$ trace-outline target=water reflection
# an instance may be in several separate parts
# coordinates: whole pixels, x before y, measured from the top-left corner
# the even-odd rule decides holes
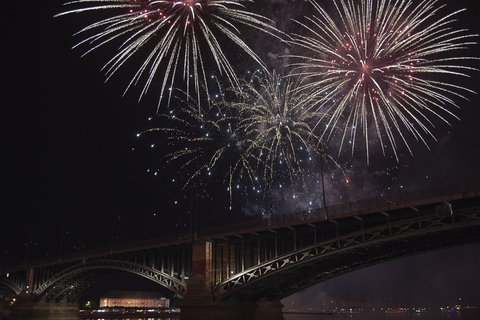
[[[480,309],[473,309],[460,312],[453,313],[437,311],[431,311],[423,313],[416,313],[396,314],[394,315],[369,313],[361,314],[339,314],[333,315],[299,314],[284,314],[284,319],[287,320],[476,320],[480,319]]]
[[[125,317],[122,317],[118,318],[107,318],[109,319],[103,318],[84,318],[81,320],[177,320],[180,318],[143,318],[139,317],[131,318]]]

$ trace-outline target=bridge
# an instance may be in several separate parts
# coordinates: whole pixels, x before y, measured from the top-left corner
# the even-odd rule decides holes
[[[412,255],[454,246],[480,242],[480,179],[348,203],[198,231],[194,234],[183,234],[88,251],[44,260],[0,270],[0,300],[9,295],[19,295],[10,319],[78,319],[78,306],[74,303],[85,290],[122,272],[134,273],[169,289],[178,297],[182,297],[181,320],[224,319],[253,319],[272,320],[283,319],[280,300],[292,294],[342,274],[384,262]]]

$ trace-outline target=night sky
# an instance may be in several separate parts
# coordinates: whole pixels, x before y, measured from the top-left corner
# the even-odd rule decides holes
[[[154,89],[139,103],[139,87],[121,96],[132,75],[132,70],[120,70],[107,84],[100,69],[113,54],[112,48],[103,48],[80,59],[84,49],[70,49],[82,38],[71,35],[96,18],[93,13],[56,18],[52,16],[62,11],[62,0],[7,1],[2,6],[3,12],[0,53],[2,82],[0,99],[2,140],[0,247],[2,266],[13,265],[26,259],[26,243],[30,244],[28,259],[39,259],[59,253],[61,247],[63,253],[110,245],[113,233],[114,243],[124,243],[188,230],[189,191],[182,191],[177,183],[174,187],[165,173],[155,176],[146,170],[155,165],[154,155],[145,151],[136,134],[148,127],[148,118],[155,113],[157,96]],[[369,176],[357,185],[346,189],[329,185],[330,202],[391,193],[387,187],[395,188],[387,168],[395,168],[402,190],[412,190],[480,177],[480,155],[479,96],[471,94],[468,101],[459,101],[461,109],[455,112],[462,121],[451,119],[452,127],[440,123],[434,132],[439,142],[430,142],[430,151],[420,143],[414,143],[414,157],[401,150],[399,166],[393,159],[376,155],[368,167],[361,152],[348,162],[359,177]],[[390,295],[401,299],[426,297],[430,300],[446,301],[460,296],[480,303],[480,292],[472,288],[480,288],[480,245],[474,245],[412,257],[362,270],[326,282],[299,294],[298,300],[305,300],[307,295],[317,297],[328,295],[333,298],[354,300],[373,299]],[[265,0],[261,3],[264,15],[274,15],[279,28],[288,27],[291,17],[308,11],[304,2],[271,1],[269,8]],[[234,223],[248,218],[241,209],[233,212],[220,208],[215,212],[208,212],[200,207],[200,226],[205,227],[217,223]],[[459,25],[479,34],[478,14],[480,7],[478,1],[459,0],[447,6],[447,11],[465,7],[469,11],[463,14]],[[268,46],[258,39],[251,45],[254,50],[263,50],[260,54],[270,67],[281,65],[282,46]],[[480,76],[478,71],[465,85],[478,92]],[[251,64],[236,56],[241,61],[240,71],[247,71]],[[473,56],[480,56],[478,45],[468,52]],[[215,200],[201,201],[200,206],[209,207]],[[478,68],[480,63],[471,63]]]

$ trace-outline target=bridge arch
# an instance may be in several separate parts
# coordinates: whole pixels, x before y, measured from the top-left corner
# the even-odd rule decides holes
[[[14,282],[7,279],[0,278],[0,301],[1,301],[10,294],[13,293],[17,295],[21,293],[22,288]]]
[[[480,242],[480,210],[468,213],[463,213],[440,217],[433,215],[417,219],[404,220],[379,226],[361,230],[311,245],[264,262],[236,275],[217,285],[214,289],[214,296],[216,300],[227,300],[233,297],[242,300],[256,300],[279,301],[288,296],[314,285],[344,274],[370,266],[408,256],[458,245]]]
[[[63,270],[43,283],[35,290],[33,299],[37,302],[42,301],[48,302],[53,301],[64,301],[68,303],[74,302],[85,290],[116,275],[121,272],[129,272],[141,276],[159,284],[172,291],[180,296],[184,296],[186,291],[186,283],[161,271],[145,266],[131,262],[118,260],[92,260],[77,264]]]

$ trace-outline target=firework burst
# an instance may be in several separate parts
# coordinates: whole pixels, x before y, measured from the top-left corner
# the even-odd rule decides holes
[[[139,135],[153,135],[160,152],[160,158],[165,164],[176,163],[175,167],[186,174],[185,187],[198,178],[205,183],[222,180],[227,187],[231,202],[235,190],[252,199],[263,199],[266,194],[279,193],[279,188],[284,190],[282,197],[298,198],[308,192],[306,179],[318,180],[320,162],[324,147],[319,137],[312,132],[311,124],[317,122],[318,114],[309,112],[304,104],[305,95],[296,90],[296,85],[288,78],[283,79],[276,73],[263,77],[255,73],[251,78],[240,80],[241,91],[231,87],[210,98],[210,106],[200,106],[191,98],[175,101],[178,107],[165,114],[157,115],[158,123]]]
[[[309,172],[308,168],[314,165],[316,158],[320,153],[323,146],[320,138],[312,132],[312,126],[318,117],[318,113],[310,113],[305,103],[305,94],[296,90],[296,84],[288,78],[282,78],[274,71],[272,75],[267,75],[263,78],[255,74],[250,80],[243,82],[241,98],[239,102],[231,104],[235,108],[240,110],[241,117],[240,126],[251,144],[255,154],[259,160],[257,170],[262,177],[265,189],[271,188],[274,182],[282,184],[287,179],[292,189],[298,181],[305,187],[304,177]]]
[[[265,17],[246,11],[243,4],[247,0],[187,0],[183,1],[165,0],[77,0],[64,4],[73,8],[56,16],[92,11],[101,11],[118,12],[110,17],[92,24],[77,32],[85,35],[93,33],[74,47],[86,44],[92,46],[85,54],[106,44],[122,40],[118,52],[103,68],[106,72],[107,80],[123,65],[134,56],[141,56],[140,51],[146,56],[127,87],[126,91],[133,85],[137,84],[142,77],[146,78],[140,98],[147,92],[157,74],[163,78],[160,91],[159,107],[164,95],[170,101],[178,69],[181,71],[188,95],[192,85],[199,101],[202,87],[200,83],[207,83],[205,55],[201,48],[208,47],[219,73],[227,78],[232,85],[238,86],[238,80],[217,35],[228,39],[244,51],[258,63],[265,67],[261,60],[239,36],[238,25],[245,25],[275,36],[278,32]]]
[[[427,146],[426,135],[436,139],[430,129],[434,126],[428,116],[434,116],[448,123],[444,115],[456,117],[448,107],[457,107],[454,98],[465,98],[463,94],[472,91],[457,84],[454,76],[469,77],[465,72],[476,69],[460,64],[476,58],[454,55],[473,44],[470,39],[477,35],[468,34],[467,30],[453,28],[455,17],[462,9],[442,17],[436,0],[424,0],[416,7],[410,0],[369,0],[363,1],[342,0],[334,2],[338,15],[335,19],[316,3],[311,1],[319,15],[307,19],[307,23],[297,23],[311,35],[296,34],[292,43],[311,55],[291,55],[290,59],[298,59],[291,64],[297,71],[293,73],[305,79],[300,89],[311,92],[309,99],[313,110],[322,112],[317,128],[323,130],[321,137],[331,139],[335,128],[343,127],[339,152],[349,143],[353,154],[357,136],[360,130],[365,140],[367,159],[369,163],[369,144],[377,139],[385,156],[385,147],[388,140],[397,158],[398,139],[402,141],[412,154],[406,136],[407,132]]]

